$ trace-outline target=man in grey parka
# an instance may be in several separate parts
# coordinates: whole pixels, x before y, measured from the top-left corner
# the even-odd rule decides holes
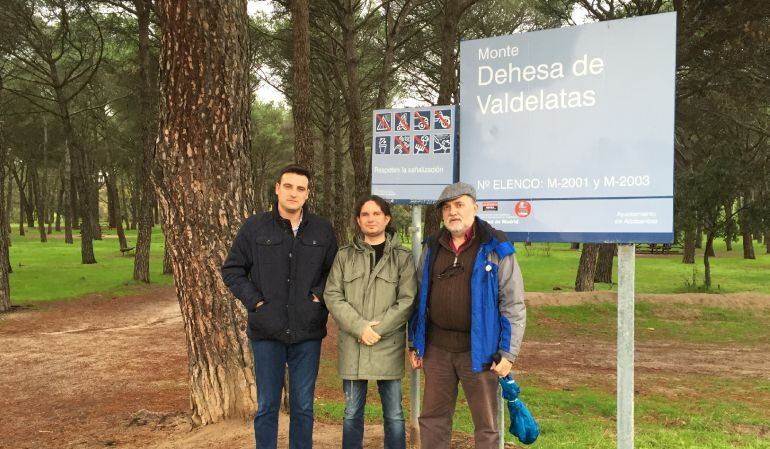
[[[327,279],[324,295],[326,305],[339,328],[338,351],[338,365],[346,400],[342,445],[343,449],[357,449],[362,447],[364,424],[363,417],[368,381],[376,379],[383,409],[385,449],[405,449],[405,426],[402,405],[401,380],[403,376],[406,344],[406,323],[412,313],[417,287],[415,267],[411,251],[401,245],[397,237],[387,228],[391,218],[389,203],[374,194],[359,200],[355,208],[357,224],[360,232],[351,244],[340,249]]]

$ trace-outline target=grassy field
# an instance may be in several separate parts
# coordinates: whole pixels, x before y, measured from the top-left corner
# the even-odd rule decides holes
[[[117,295],[129,293],[138,285],[132,280],[133,258],[120,254],[114,230],[104,230],[104,240],[93,242],[98,264],[85,266],[80,263],[80,246],[77,240],[73,246],[64,244],[63,233],[54,233],[47,243],[41,243],[35,230],[28,230],[26,237],[19,237],[15,225],[10,252],[14,273],[10,276],[12,300],[15,304],[77,297],[90,292],[110,293]],[[575,274],[580,253],[569,249],[569,244],[535,244],[528,246],[516,244],[517,252],[524,276],[526,290],[533,292],[570,291],[574,289]],[[711,259],[713,287],[710,291],[715,293],[750,292],[770,293],[770,257],[762,244],[755,244],[756,260],[743,260],[740,244],[736,243],[732,252],[726,252],[722,240],[715,243],[717,256]],[[681,264],[681,255],[638,255],[636,262],[636,291],[640,293],[676,293],[700,291],[703,276],[702,253],[698,250],[695,265]],[[153,233],[151,259],[151,277],[153,284],[172,285],[171,277],[160,275],[164,242],[160,228],[156,227]],[[136,231],[126,231],[130,247],[136,242]],[[614,290],[615,284],[597,284],[597,290]]]
[[[555,290],[574,291],[575,276],[580,255],[579,251],[570,250],[568,244],[534,244],[528,247],[518,242],[516,248],[527,291],[549,292]],[[770,257],[763,244],[754,243],[756,259],[752,260],[743,259],[741,242],[733,243],[733,251],[726,251],[724,242],[718,239],[715,243],[716,257],[710,258],[712,277],[712,293],[730,293],[748,291],[770,293]],[[636,291],[642,293],[677,293],[697,291],[703,282],[703,259],[701,250],[696,250],[696,264],[681,264],[682,255],[638,255],[636,259],[636,274],[635,283]],[[614,289],[617,285],[597,284],[597,290]],[[616,261],[613,273],[613,280],[617,282],[616,272],[617,266]],[[694,276],[696,285],[692,286]]]
[[[637,375],[635,406],[636,448],[664,449],[721,448],[770,449],[770,377],[741,377],[733,373],[730,366],[724,366],[719,375],[707,375],[695,372],[679,373],[670,369],[646,371]],[[522,387],[522,397],[539,423],[542,437],[531,447],[547,449],[566,448],[616,448],[615,433],[616,398],[614,388],[614,373],[597,372],[594,379],[559,387],[547,380],[541,367],[525,370],[518,379]],[[770,309],[735,311],[726,307],[706,307],[698,305],[638,303],[637,308],[636,344],[663,343],[668,346],[690,345],[720,350],[743,351],[754,348],[767,355],[770,338]],[[616,309],[612,302],[571,306],[530,306],[528,312],[527,339],[541,342],[567,338],[585,342],[588,348],[595,342],[610,344],[614,341]],[[328,422],[341,422],[345,410],[342,398],[321,398],[316,403],[317,417]],[[461,391],[453,429],[470,434],[473,430],[471,416]],[[339,389],[334,360],[324,360],[318,385]],[[381,414],[376,388],[371,384],[365,417],[369,423],[379,423]],[[409,397],[409,379],[404,376],[404,399]],[[532,325],[544,321],[548,326]],[[508,442],[516,442],[509,434]]]
[[[81,264],[80,242],[77,237],[72,245],[64,244],[63,233],[53,233],[46,243],[40,243],[37,230],[28,229],[24,237],[19,236],[14,225],[10,255],[13,272],[10,276],[11,300],[13,304],[22,304],[30,302],[74,298],[90,293],[108,293],[118,295],[130,294],[143,284],[133,281],[133,257],[121,254],[117,238],[114,230],[103,230],[103,240],[94,242],[94,250],[97,264],[85,265]],[[152,237],[150,269],[151,281],[158,285],[173,285],[173,277],[161,275],[164,246],[163,235],[159,227],[155,227]],[[136,241],[136,231],[126,231],[129,247],[134,246]]]
[[[660,389],[643,389],[636,397],[636,448],[727,448],[770,449],[770,379],[766,376],[759,378],[741,378],[730,374],[730,367],[725,367],[724,376],[680,375],[675,381],[688,387],[689,394],[660,394],[672,380],[671,373],[659,375]],[[12,303],[17,304],[77,297],[96,292],[118,295],[136,292],[141,284],[132,281],[133,257],[120,255],[114,231],[106,231],[104,240],[94,242],[97,265],[81,265],[79,243],[65,245],[61,234],[54,234],[47,244],[40,243],[35,232],[31,229],[24,238],[14,232],[11,256],[14,272],[11,276]],[[540,424],[542,437],[532,448],[615,448],[615,394],[613,381],[579,383],[569,387],[557,387],[543,377],[543,371],[532,370],[524,373],[519,380],[523,388],[523,397]],[[767,346],[770,339],[770,309],[749,310],[688,304],[638,301],[636,305],[636,341],[715,347],[738,351]],[[557,342],[566,338],[606,345],[614,342],[617,310],[613,302],[593,302],[567,306],[533,306],[529,308],[527,341]],[[516,245],[527,291],[572,291],[579,254],[565,244]],[[755,245],[757,260],[743,260],[739,243],[729,254],[720,240],[712,264],[715,293],[748,292],[770,293],[770,256],[760,244]],[[694,269],[697,283],[702,282],[702,257],[699,251],[695,266],[681,264],[681,255],[663,256],[637,256],[636,288],[639,293],[682,293],[699,290],[692,283]],[[318,387],[327,393],[316,400],[316,416],[321,421],[341,423],[344,407],[335,359],[323,359]],[[157,227],[153,235],[151,264],[152,282],[157,285],[172,285],[172,277],[160,275],[163,252],[163,236]],[[462,395],[454,423],[455,430],[472,433],[472,422]],[[380,422],[381,412],[375,387],[371,384],[366,416],[369,422]],[[128,231],[129,246],[135,243],[136,233]],[[408,380],[405,376],[404,397],[408,398]],[[616,287],[602,283],[598,289],[607,290]],[[646,386],[652,381],[640,379],[639,384]]]

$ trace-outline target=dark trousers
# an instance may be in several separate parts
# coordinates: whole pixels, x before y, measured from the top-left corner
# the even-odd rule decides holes
[[[288,363],[289,376],[290,412],[289,449],[311,449],[313,428],[313,404],[315,385],[319,367],[321,340],[310,340],[294,344],[285,344],[277,341],[261,340],[251,340],[254,359],[255,378],[257,389],[257,412],[254,419],[256,449],[275,449],[277,445],[278,421],[285,367]]]
[[[498,377],[493,371],[478,373],[471,372],[471,352],[453,353],[429,344],[423,359],[423,368],[425,375],[425,387],[422,410],[419,419],[421,445],[422,449],[450,449],[452,420],[454,414],[458,392],[458,382],[461,382],[474,424],[475,449],[497,449],[499,442],[496,419],[497,411]]]
[[[378,388],[382,404],[384,433],[384,449],[405,449],[406,442],[405,435],[405,421],[402,406],[402,398],[401,379],[397,380],[377,380]],[[364,412],[366,401],[368,380],[343,380],[343,389],[346,401],[345,416],[343,422],[343,432],[342,449],[362,449],[364,426]]]

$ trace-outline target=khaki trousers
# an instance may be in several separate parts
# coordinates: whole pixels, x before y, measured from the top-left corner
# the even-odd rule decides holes
[[[498,449],[499,437],[496,420],[497,410],[498,378],[494,372],[490,371],[475,374],[471,369],[471,352],[453,353],[429,344],[426,349],[423,361],[423,368],[425,375],[425,387],[422,410],[419,418],[421,449],[450,449],[452,420],[454,414],[458,392],[458,381],[462,384],[466,399],[471,412],[475,430],[474,435],[476,449]]]

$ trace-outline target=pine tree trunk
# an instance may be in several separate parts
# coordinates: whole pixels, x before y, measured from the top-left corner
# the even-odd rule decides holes
[[[309,21],[309,5],[308,0],[290,0],[293,35],[292,71],[293,75],[292,113],[294,120],[294,144],[295,160],[297,164],[313,172],[313,158],[314,154],[312,138],[312,120],[310,106],[311,95],[310,80],[310,56]]]
[[[346,201],[344,196],[347,191],[344,187],[344,179],[345,177],[343,167],[343,152],[338,150],[334,152],[334,172],[333,179],[335,184],[333,194],[333,216],[334,228],[337,240],[340,247],[348,243],[348,234],[347,230],[349,225],[348,216],[348,212],[345,206]],[[343,139],[339,127],[334,127],[332,132],[334,143],[334,148],[340,149]],[[339,113],[335,113],[335,119],[342,119]]]
[[[192,420],[197,425],[213,423],[229,418],[245,419],[255,411],[254,380],[249,342],[244,333],[245,315],[239,301],[232,296],[222,281],[219,270],[240,225],[253,211],[254,199],[249,155],[249,105],[247,7],[246,1],[218,2],[201,0],[185,2],[162,0],[159,5],[163,28],[160,56],[160,138],[157,150],[159,191],[175,283],[186,334]]]
[[[770,229],[769,229],[765,231],[765,238],[766,254],[770,254]]]
[[[684,239],[683,256],[682,263],[689,264],[695,264],[695,229],[691,224],[687,224],[685,228]]]
[[[583,245],[583,246],[576,278],[575,290],[579,292],[584,291],[594,291],[594,282],[597,264],[599,244],[587,243]]]
[[[72,230],[73,226],[72,221],[72,210],[71,206],[72,202],[70,197],[71,193],[71,173],[69,161],[69,152],[65,145],[65,151],[63,167],[62,188],[62,200],[59,211],[63,214],[65,229],[65,244],[74,244]]]
[[[101,228],[99,202],[99,183],[89,178],[87,181],[89,189],[89,201],[88,205],[90,213],[93,239],[99,241],[103,239]]]
[[[20,236],[25,236],[25,222],[24,224],[25,216],[25,204],[26,200],[25,200],[22,187],[19,187],[19,199],[20,197],[19,206],[19,220],[18,227]]]
[[[109,200],[113,205],[113,218],[119,242],[119,246],[121,250],[128,248],[127,242],[122,222],[122,217],[117,191],[117,172],[114,168],[106,178],[106,182]]]
[[[704,286],[706,289],[710,289],[712,284],[711,272],[710,261],[710,253],[713,253],[713,244],[714,236],[713,232],[709,232],[707,236],[706,246],[706,250],[704,252]]]
[[[12,233],[10,221],[11,216],[13,187],[13,181],[10,177],[6,171],[7,185],[7,190],[5,196],[5,210],[3,214],[5,222],[6,237],[8,242],[8,246],[11,247],[11,241],[10,237]]]
[[[367,156],[365,151],[364,132],[362,121],[362,98],[359,74],[359,63],[360,57],[358,53],[356,18],[360,12],[359,2],[352,0],[343,0],[342,5],[342,42],[345,64],[347,84],[344,96],[348,120],[348,149],[352,164],[355,181],[354,192],[354,197],[359,198],[370,192],[371,174],[367,167]]]
[[[700,249],[704,248],[703,247],[703,235],[702,226],[698,225],[695,232],[695,248]]]
[[[732,251],[732,243],[734,236],[734,231],[735,221],[733,217],[733,201],[729,201],[724,204],[725,220],[725,237],[726,251]]]
[[[594,279],[595,282],[604,283],[612,283],[613,262],[617,249],[617,245],[610,243],[606,244],[601,244],[598,251],[597,266]]]
[[[741,228],[743,252],[743,259],[754,259],[756,258],[754,249],[753,245],[752,236],[750,230],[746,229],[742,226]]]
[[[115,205],[116,207],[116,199],[114,195],[116,194],[116,189],[112,189],[110,186],[111,181],[108,176],[107,181],[107,199],[108,211],[107,209],[108,217],[108,228],[113,229],[117,227],[116,218]]]
[[[29,179],[29,171],[27,175],[28,180],[26,184],[26,191],[25,196],[27,203],[25,208],[25,212],[27,221],[27,229],[35,229],[35,211],[34,196],[32,191],[31,182]]]
[[[9,239],[8,227],[6,221],[10,211],[4,210],[0,212],[0,313],[8,312],[11,308],[10,297],[9,270],[10,266],[8,243]],[[6,166],[7,154],[4,146],[0,144],[0,204],[5,204],[5,190]]]
[[[140,281],[150,283],[149,263],[153,222],[153,209],[156,202],[154,191],[152,172],[154,145],[154,136],[153,129],[154,115],[151,104],[151,96],[153,88],[150,72],[150,11],[147,6],[146,0],[134,0],[138,21],[138,47],[140,66],[140,107],[142,115],[142,132],[143,154],[141,172],[141,186],[138,231],[135,254],[133,279]]]
[[[28,169],[28,178],[31,185],[32,186],[33,196],[37,211],[36,211],[40,241],[44,243],[47,242],[47,238],[45,224],[45,210],[41,193],[41,188],[38,174],[36,166],[31,164]]]

